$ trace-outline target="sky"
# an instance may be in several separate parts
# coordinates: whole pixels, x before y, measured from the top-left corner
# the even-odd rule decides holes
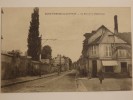
[[[56,55],[59,54],[69,57],[74,61],[78,60],[81,54],[82,50],[83,43],[84,37],[83,35],[97,29],[102,25],[104,25],[113,32],[114,32],[114,15],[118,15],[118,26],[119,32],[131,32],[131,9],[129,8],[124,7],[118,8],[111,8],[109,7],[105,8],[99,7],[95,8],[91,7],[74,7],[76,8],[70,7],[66,8],[64,7],[58,8],[60,7],[45,7],[43,8],[39,8],[39,23],[40,21],[39,30],[40,34],[44,40],[42,42],[42,46],[47,45],[51,46],[52,50],[52,57],[58,56]],[[4,14],[2,14],[2,34],[3,38],[2,43],[2,50],[5,51],[15,50],[19,50],[23,52],[27,51],[27,39],[30,25],[31,17],[34,8],[17,8],[14,7],[10,8],[3,8]],[[50,40],[46,41],[45,39],[58,39],[54,41]]]

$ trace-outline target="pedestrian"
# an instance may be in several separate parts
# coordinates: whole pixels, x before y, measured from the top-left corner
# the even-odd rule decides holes
[[[91,79],[91,73],[89,69],[87,73],[88,79]]]
[[[102,82],[104,79],[104,75],[102,70],[100,70],[98,74],[99,80],[100,80],[100,84],[102,84]]]
[[[57,70],[59,76],[61,73],[61,65],[58,64],[57,67],[58,69]]]
[[[77,68],[75,71],[75,79],[77,79],[79,75],[79,72]]]

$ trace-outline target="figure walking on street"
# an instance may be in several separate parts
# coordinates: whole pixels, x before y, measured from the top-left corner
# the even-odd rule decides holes
[[[98,74],[99,80],[100,80],[100,84],[102,84],[102,82],[104,79],[104,75],[102,70],[100,70]]]
[[[90,70],[88,70],[87,75],[88,79],[91,79],[91,74]]]

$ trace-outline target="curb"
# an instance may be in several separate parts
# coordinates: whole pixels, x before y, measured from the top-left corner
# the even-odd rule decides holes
[[[2,85],[1,84],[1,88],[6,87],[17,84],[23,83],[31,81],[38,80],[44,78],[45,78],[56,75],[57,73],[49,75],[47,75],[45,76],[32,79],[21,81],[8,84]]]

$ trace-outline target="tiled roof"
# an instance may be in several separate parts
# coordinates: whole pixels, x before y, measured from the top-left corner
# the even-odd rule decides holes
[[[92,42],[90,43],[93,44],[97,44],[101,38],[103,36],[101,35]]]
[[[115,35],[122,39],[129,44],[131,44],[131,32],[127,32],[129,33],[125,32],[123,33],[118,33]]]

